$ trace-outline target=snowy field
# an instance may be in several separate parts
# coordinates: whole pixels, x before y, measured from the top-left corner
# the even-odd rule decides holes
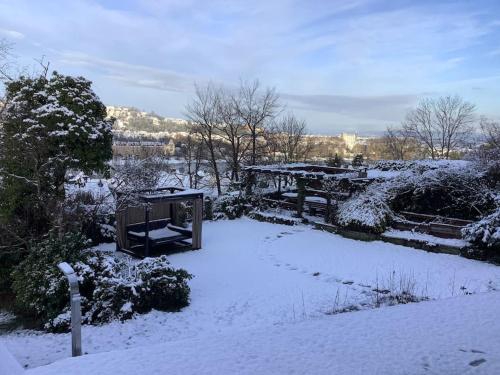
[[[312,351],[303,358],[311,361],[337,344],[331,357],[342,361],[342,353],[359,351],[361,356],[376,357],[381,351],[375,347],[371,353],[362,345],[363,337],[378,332],[380,341],[392,339],[402,353],[404,344],[413,349],[412,338],[403,331],[406,326],[430,341],[435,333],[426,329],[433,322],[426,312],[432,316],[443,312],[442,321],[451,325],[441,328],[453,330],[453,325],[473,324],[474,316],[480,310],[484,315],[500,303],[500,293],[492,292],[500,288],[500,267],[451,255],[435,254],[382,242],[362,242],[315,230],[303,225],[292,227],[258,222],[246,218],[233,221],[204,222],[203,250],[171,255],[170,260],[174,266],[184,268],[196,276],[191,281],[191,305],[177,313],[153,312],[123,323],[117,322],[98,327],[86,325],[83,329],[83,349],[87,354],[134,348],[130,353],[133,358],[144,358],[144,353],[150,352],[160,358],[188,358],[198,346],[201,353],[208,344],[207,352],[216,352],[216,342],[225,343],[218,358],[222,362],[233,344],[248,342],[258,359],[241,358],[241,371],[253,372],[246,365],[246,361],[260,363],[266,358],[258,355],[266,346],[255,336],[269,332],[275,335],[278,342],[288,342],[285,331],[290,331],[290,357],[301,355],[297,350]],[[30,331],[16,331],[0,338],[23,366],[34,367],[44,365],[70,356],[70,334],[49,334]],[[430,301],[410,305],[372,309],[375,297],[373,290],[398,288],[401,284],[410,285],[415,295],[447,301]],[[471,370],[489,369],[499,361],[498,357],[476,366],[468,364],[478,356],[469,350],[489,351],[494,347],[478,347],[480,340],[464,333],[437,337],[437,343],[452,340],[457,335],[456,354]],[[445,366],[449,359],[438,358],[431,350],[413,348],[420,357],[412,359],[423,372],[426,366]],[[104,363],[117,363],[129,354],[103,355],[85,357],[82,363],[94,360]],[[356,308],[364,311],[331,315],[342,308]],[[292,373],[288,371],[272,371],[273,356],[269,355],[268,373]],[[352,342],[340,336],[351,330],[357,332]],[[278,355],[287,356],[287,348],[280,347]],[[476,328],[486,330],[485,322],[481,321]],[[315,333],[302,338],[302,330]],[[362,362],[361,358],[353,357],[347,361]],[[378,320],[387,327],[376,327]],[[498,348],[500,344],[500,335],[496,335]],[[407,371],[390,373],[424,373]],[[38,373],[51,373],[40,368]],[[174,367],[178,374],[182,367]],[[332,331],[322,335],[327,328]],[[236,366],[232,372],[239,372]]]

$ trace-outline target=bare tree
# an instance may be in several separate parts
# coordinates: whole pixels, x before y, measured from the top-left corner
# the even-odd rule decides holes
[[[489,119],[485,117],[481,117],[480,122],[480,127],[483,134],[483,144],[478,148],[476,157],[482,162],[487,163],[491,161],[496,161],[500,160],[500,123]]]
[[[274,122],[268,126],[263,134],[265,145],[265,155],[268,161],[272,163],[277,163],[275,162],[281,161],[280,153],[279,132],[276,122]]]
[[[490,146],[495,148],[500,149],[500,122],[493,121],[485,117],[481,117],[480,122],[480,127],[484,135],[486,144]]]
[[[120,192],[120,201],[119,199],[117,210],[121,209],[126,205],[132,205],[139,206],[144,205],[142,201],[138,199],[137,192],[143,190],[152,190],[161,187],[171,185],[173,176],[169,173],[168,168],[167,160],[164,155],[157,154],[144,158],[130,158],[124,159],[122,163],[114,165],[112,169],[112,173],[111,190],[116,199],[117,197],[116,193]]]
[[[433,120],[433,101],[430,99],[423,99],[416,108],[408,113],[405,120],[402,125],[405,132],[411,136],[417,139],[425,145],[432,159],[436,159],[436,146],[438,141],[436,131],[435,124]]]
[[[409,154],[415,147],[415,142],[414,138],[410,137],[408,133],[405,129],[399,129],[391,127],[387,127],[385,134],[383,138],[385,149],[386,154],[390,156],[393,160],[404,160],[408,159]]]
[[[467,138],[473,130],[473,126],[475,105],[465,101],[460,96],[446,96],[438,99],[435,104],[434,109],[437,125],[441,135],[440,144],[440,155],[448,159],[451,151],[460,146],[464,145]]]
[[[11,68],[11,63],[10,59],[11,55],[12,45],[4,39],[0,39],[0,81],[10,81],[13,79],[10,72]]]
[[[475,106],[458,96],[446,96],[436,99],[425,99],[420,102],[416,108],[408,113],[403,124],[403,129],[410,135],[425,145],[432,159],[441,158],[449,158],[452,151],[465,144],[467,136],[472,131],[474,118]]]
[[[277,114],[279,106],[278,102],[279,97],[274,88],[267,88],[263,91],[260,90],[260,84],[257,79],[252,82],[241,82],[239,92],[239,100],[234,104],[237,104],[236,110],[241,120],[248,129],[250,138],[250,164],[255,165],[258,159],[258,139],[263,136],[264,129],[267,121],[273,119]]]
[[[240,116],[238,109],[241,105],[242,98],[237,94],[231,92],[226,88],[221,91],[221,97],[219,103],[218,113],[219,117],[219,128],[223,143],[220,143],[220,152],[223,157],[229,164],[231,171],[231,180],[238,181],[242,162],[245,156],[250,144],[247,140],[246,124]]]
[[[278,151],[283,162],[287,163],[300,161],[305,159],[310,148],[310,145],[306,138],[307,128],[305,121],[297,119],[293,114],[289,113],[276,121],[273,125],[270,133],[273,134],[271,141]]]
[[[197,189],[200,181],[201,173],[201,165],[203,154],[203,143],[195,132],[191,131],[188,135],[186,142],[182,150],[182,155],[186,163],[187,170],[187,174],[189,179],[189,187],[192,188]]]
[[[196,86],[195,97],[190,104],[186,105],[186,117],[192,122],[194,131],[201,136],[202,141],[206,146],[209,154],[211,166],[214,174],[218,194],[222,195],[220,174],[217,163],[217,134],[219,126],[220,117],[219,112],[221,96],[221,90],[217,88],[211,83],[204,87]]]
[[[0,42],[0,83],[9,82],[12,78],[9,72],[10,68],[9,56],[10,57],[11,46],[5,39],[1,39]],[[5,109],[6,105],[6,98],[0,93],[0,128],[1,126],[3,113]]]

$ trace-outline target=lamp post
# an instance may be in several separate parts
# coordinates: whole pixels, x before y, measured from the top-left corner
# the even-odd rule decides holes
[[[71,266],[67,262],[58,263],[58,268],[64,273],[68,280],[70,287],[71,320],[72,348],[72,356],[74,357],[82,355],[81,335],[81,296],[79,292],[79,287],[77,275]]]

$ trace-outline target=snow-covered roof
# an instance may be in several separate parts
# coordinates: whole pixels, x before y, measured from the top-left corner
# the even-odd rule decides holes
[[[268,174],[285,175],[314,179],[336,178],[340,177],[351,178],[359,178],[366,168],[341,168],[310,164],[302,163],[293,163],[289,164],[284,164],[262,165],[244,167],[245,171]]]

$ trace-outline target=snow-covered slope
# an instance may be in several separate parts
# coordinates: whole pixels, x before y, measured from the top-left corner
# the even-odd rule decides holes
[[[334,310],[355,306],[361,309],[370,309],[374,301],[373,289],[398,288],[400,282],[411,285],[415,294],[433,299],[443,299],[470,293],[483,293],[500,288],[500,267],[451,255],[432,253],[378,241],[374,242],[356,241],[301,225],[291,227],[260,222],[248,219],[230,221],[203,222],[203,250],[170,255],[169,259],[174,266],[184,268],[196,276],[191,281],[191,304],[180,312],[170,313],[155,311],[125,322],[115,322],[101,326],[83,326],[83,351],[93,354],[114,350],[135,349],[170,343],[169,350],[188,340],[194,340],[201,345],[219,334],[226,338],[243,335],[248,330],[248,335],[274,333],[279,336],[282,326],[294,333],[292,325],[311,320],[321,319]],[[23,366],[35,367],[51,363],[70,356],[70,334],[46,334],[27,330],[14,332],[0,338]],[[308,351],[326,350],[339,340],[350,351],[356,353],[360,340],[370,334],[371,328],[363,327],[348,338],[334,336],[330,339],[325,339],[324,328],[317,328],[318,339],[325,340],[325,348],[306,342]],[[463,305],[456,310],[448,309],[446,319],[461,318]],[[338,315],[333,319],[325,319],[325,325],[337,325],[347,319]],[[290,335],[291,353],[300,349],[293,346],[294,337],[302,335],[301,331]],[[393,333],[382,330],[377,340],[386,341]],[[499,297],[488,293],[481,308],[487,308],[487,300]],[[428,321],[423,319],[420,329],[425,333]],[[474,304],[474,299],[464,298],[462,304]],[[232,352],[222,345],[220,350],[229,356]],[[271,339],[287,342],[285,336]],[[354,313],[340,315],[371,316]],[[383,313],[394,310],[382,308]],[[182,359],[184,354],[177,352]],[[213,342],[214,347],[221,344]],[[350,347],[349,340],[354,340]],[[402,319],[405,313],[397,318]]]
[[[48,366],[30,370],[27,375],[82,374],[119,374],[123,375],[152,374],[365,374],[397,375],[406,374],[500,374],[500,322],[497,315],[500,310],[500,292],[453,298],[338,315],[302,322],[214,335],[122,351],[115,351],[60,361]]]

